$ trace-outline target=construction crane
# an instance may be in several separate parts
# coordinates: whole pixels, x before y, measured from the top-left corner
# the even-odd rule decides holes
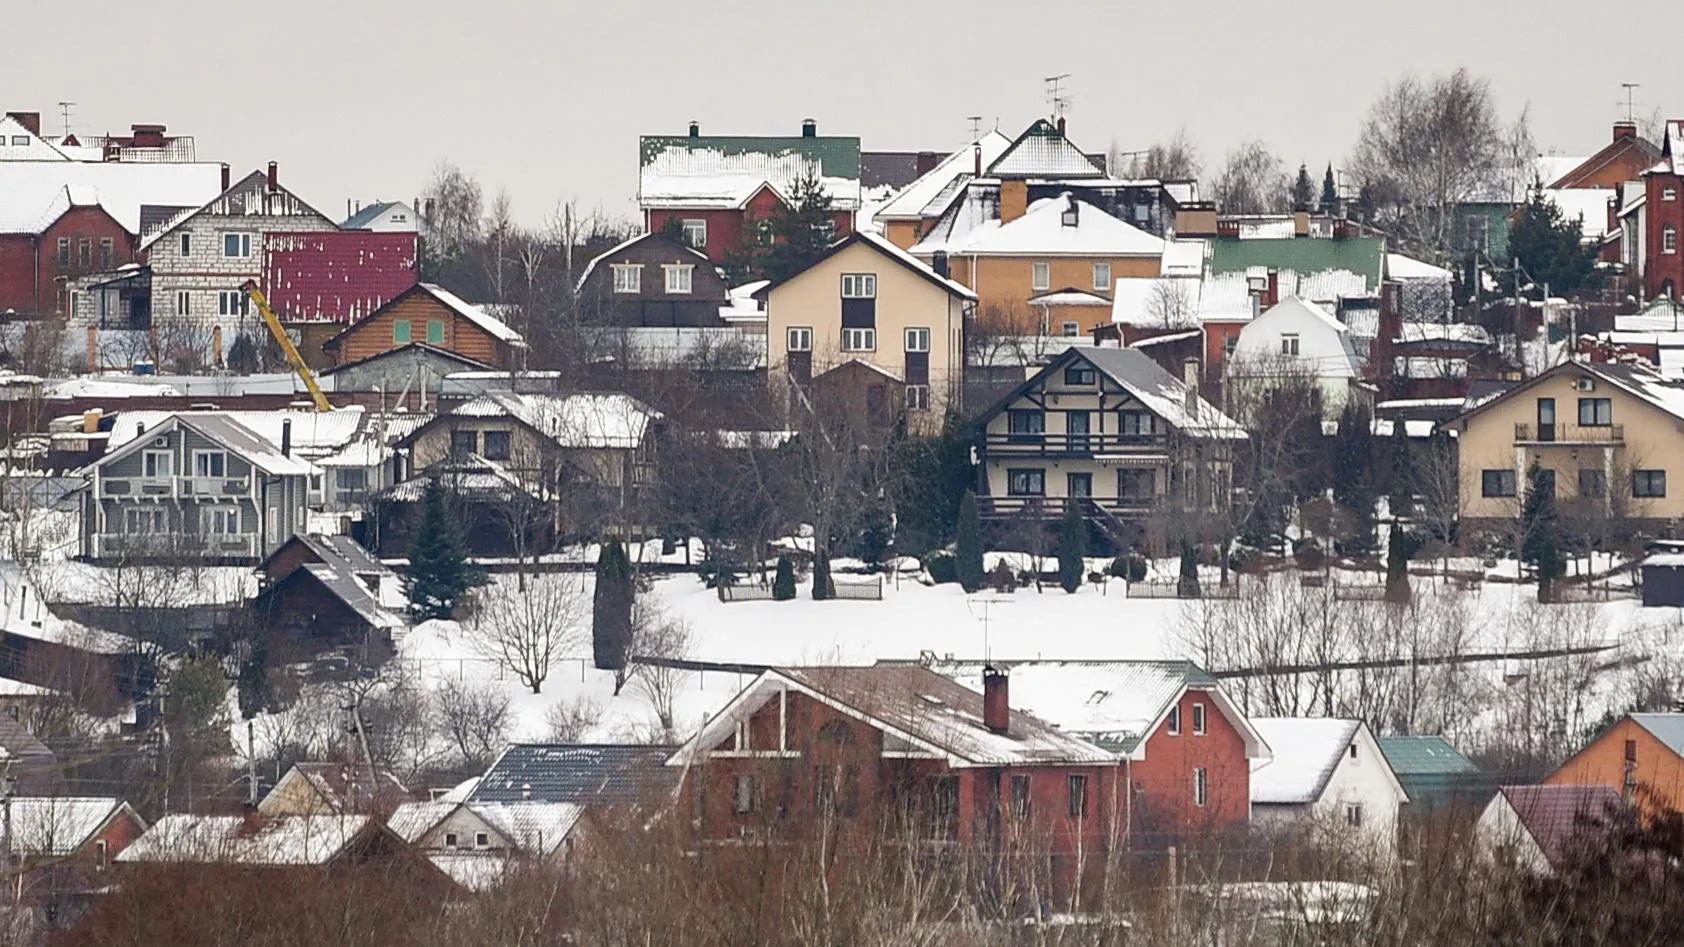
[[[254,304],[273,337],[306,387],[318,411],[323,412],[332,411],[333,407],[325,396],[314,375],[293,343],[256,282],[248,279],[241,287]]]

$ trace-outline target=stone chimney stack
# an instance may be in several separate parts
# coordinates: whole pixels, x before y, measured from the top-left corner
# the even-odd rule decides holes
[[[989,731],[998,734],[1006,734],[1009,730],[1008,676],[1006,672],[989,665],[984,668],[983,674],[984,696],[984,724]]]

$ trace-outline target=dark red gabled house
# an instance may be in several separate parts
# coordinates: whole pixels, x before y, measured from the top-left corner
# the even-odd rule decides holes
[[[1667,123],[1660,161],[1644,172],[1645,194],[1645,248],[1642,277],[1646,297],[1666,296],[1677,300],[1684,295],[1684,195],[1684,119],[1674,119]]]

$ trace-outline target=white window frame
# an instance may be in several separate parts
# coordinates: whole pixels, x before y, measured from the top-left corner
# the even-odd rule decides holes
[[[1203,808],[1208,805],[1208,777],[1207,770],[1203,767],[1194,767],[1193,772],[1193,802],[1196,807]]]
[[[241,512],[239,506],[223,505],[200,507],[199,523],[201,536],[235,536],[241,534]]]
[[[459,849],[459,834],[454,832],[445,833],[444,840],[444,848],[451,850]]]
[[[876,330],[872,328],[842,328],[842,350],[846,352],[876,352]]]
[[[930,351],[931,331],[928,327],[910,327],[905,330],[905,351],[910,353],[917,352],[927,353]]]
[[[203,479],[221,479],[227,477],[227,452],[220,450],[197,450],[192,453],[193,463],[193,477]],[[221,472],[217,473],[208,472],[212,465],[208,462],[211,457],[220,458]],[[203,466],[205,471],[201,472],[201,460],[206,461]]]
[[[877,279],[876,274],[868,273],[843,273],[842,278],[842,298],[849,299],[875,299],[877,295]]]
[[[1664,201],[1674,201],[1677,197],[1677,192],[1675,188],[1668,187],[1662,190],[1661,199]]]
[[[786,352],[811,352],[813,347],[813,328],[809,326],[790,326],[786,334]]]
[[[641,292],[641,285],[643,264],[612,264],[612,291],[616,294],[633,294]]]
[[[693,290],[693,276],[694,266],[689,264],[663,264],[665,292],[669,294],[691,294]]]
[[[684,242],[693,248],[705,248],[707,244],[707,220],[690,218],[681,220],[681,229]]]
[[[1048,291],[1051,287],[1050,263],[1042,261],[1032,262],[1031,287],[1033,291]]]
[[[166,450],[147,450],[142,452],[142,478],[153,480],[161,479],[167,480],[173,477],[173,452]]]
[[[1066,320],[1061,323],[1061,336],[1067,338],[1077,338],[1081,335],[1079,322]]]
[[[219,290],[218,295],[218,316],[241,316],[249,314],[249,297],[241,290]]]
[[[1675,225],[1669,224],[1662,227],[1662,242],[1661,251],[1665,254],[1675,254],[1677,251],[1677,229]]]
[[[1207,716],[1206,705],[1201,702],[1195,702],[1192,707],[1192,731],[1195,736],[1204,736],[1207,732]]]
[[[905,406],[907,411],[927,411],[930,407],[930,386],[923,384],[907,384],[905,388]]]
[[[1166,732],[1172,736],[1177,736],[1181,734],[1181,715],[1179,703],[1176,706],[1172,707],[1166,721]]]
[[[1280,354],[1284,356],[1291,356],[1295,357],[1301,355],[1301,345],[1299,333],[1283,333],[1281,337]]]
[[[1092,264],[1093,276],[1093,289],[1097,291],[1110,291],[1112,287],[1112,268],[1110,262],[1100,262]]]
[[[156,535],[168,532],[167,510],[160,506],[126,507],[123,520],[124,533],[131,535]]]
[[[481,850],[490,848],[490,837],[488,832],[476,832],[474,840],[474,846],[476,850]]]
[[[222,234],[222,257],[226,259],[250,259],[252,255],[253,234],[249,232],[231,231]],[[232,254],[228,252],[230,239],[236,241],[235,245],[239,252]]]
[[[1353,828],[1361,828],[1363,824],[1363,806],[1359,803],[1347,803],[1344,808],[1345,820],[1347,826]]]

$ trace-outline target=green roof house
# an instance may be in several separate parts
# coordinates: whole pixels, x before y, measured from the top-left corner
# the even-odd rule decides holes
[[[1477,766],[1440,735],[1425,736],[1392,736],[1379,738],[1378,743],[1381,751],[1407,793],[1412,806],[1420,811],[1463,801],[1470,801],[1480,787],[1480,772]]]

